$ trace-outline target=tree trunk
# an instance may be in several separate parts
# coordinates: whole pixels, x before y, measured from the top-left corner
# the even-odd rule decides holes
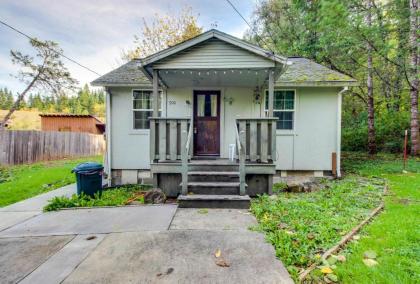
[[[367,43],[367,94],[368,116],[368,154],[372,155],[376,154],[375,127],[374,122],[374,105],[373,82],[373,66],[372,53],[372,49],[371,44]],[[367,0],[367,6],[368,10],[367,13],[366,20],[368,28],[370,28],[372,24],[371,16],[372,0]]]
[[[418,0],[410,0],[410,35],[409,39],[410,51],[410,66],[409,70],[411,79],[410,86],[411,113],[411,121],[410,125],[411,129],[411,154],[416,156],[419,152],[419,134],[418,111],[418,89],[419,85],[418,70],[418,65],[419,61],[418,54],[418,35],[417,37],[418,29]]]
[[[33,78],[33,79],[23,92],[17,97],[17,99],[12,106],[9,111],[4,118],[2,122],[0,122],[0,130],[2,130],[4,129],[7,122],[11,117],[14,112],[18,109],[20,104],[24,98],[25,96],[33,86],[38,79],[39,75],[38,73],[38,75]]]

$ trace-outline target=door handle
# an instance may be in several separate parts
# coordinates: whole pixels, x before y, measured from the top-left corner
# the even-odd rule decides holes
[[[194,134],[198,133],[197,132],[197,128],[195,126],[193,129]]]

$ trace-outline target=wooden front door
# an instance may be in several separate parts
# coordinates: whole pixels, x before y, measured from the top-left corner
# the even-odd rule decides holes
[[[193,112],[194,120],[194,155],[199,156],[220,156],[220,91],[194,91],[194,108]]]

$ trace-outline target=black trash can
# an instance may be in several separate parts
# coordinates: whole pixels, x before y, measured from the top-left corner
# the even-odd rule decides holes
[[[97,193],[102,194],[102,177],[104,168],[101,164],[93,162],[87,162],[78,165],[71,171],[76,174],[77,186],[77,194],[80,195],[83,193],[90,196],[94,196]]]

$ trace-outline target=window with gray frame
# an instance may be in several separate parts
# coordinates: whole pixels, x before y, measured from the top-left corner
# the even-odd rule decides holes
[[[273,112],[273,116],[278,118],[277,125],[277,129],[284,130],[292,130],[294,126],[295,99],[295,90],[275,90],[274,93]],[[268,91],[266,91],[265,106],[266,116],[268,113]]]
[[[133,90],[133,129],[150,129],[150,123],[148,118],[153,116],[153,107],[152,103],[153,99],[153,90]],[[159,96],[161,96],[161,92],[159,92]],[[160,110],[159,113],[160,116]]]

